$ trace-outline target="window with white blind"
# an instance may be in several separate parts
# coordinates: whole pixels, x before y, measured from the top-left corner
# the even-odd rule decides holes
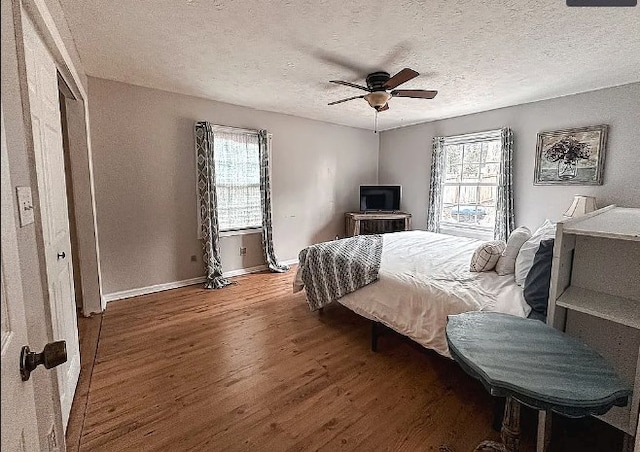
[[[215,179],[219,228],[220,232],[239,231],[261,228],[262,222],[261,198],[260,187],[260,166],[258,134],[251,131],[245,131],[238,129],[218,127],[213,126],[214,139]]]
[[[500,175],[502,146],[500,130],[444,138],[443,146],[444,154],[444,177],[442,177],[442,201],[440,215],[440,228],[442,232],[464,235],[481,238],[492,238],[495,226],[498,188]]]

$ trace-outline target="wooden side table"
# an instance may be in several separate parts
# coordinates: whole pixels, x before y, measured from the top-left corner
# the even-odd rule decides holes
[[[507,398],[501,434],[503,443],[482,442],[475,451],[498,451],[517,452],[519,448],[519,429],[520,403],[538,410],[548,410],[570,417],[580,417],[605,414],[612,406],[625,406],[632,392],[630,385],[623,381],[600,355],[579,341],[541,322],[500,313],[474,311],[448,317],[446,335],[451,355],[467,373],[481,381],[485,387],[492,395]]]
[[[411,230],[411,214],[402,212],[347,212],[345,215],[345,232],[347,237],[363,234],[394,232]]]

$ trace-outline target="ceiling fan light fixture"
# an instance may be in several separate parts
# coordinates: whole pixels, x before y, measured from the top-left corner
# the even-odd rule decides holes
[[[409,68],[405,68],[391,77],[388,72],[378,71],[367,75],[366,80],[366,87],[358,84],[340,80],[329,80],[333,83],[359,89],[367,92],[367,94],[349,97],[328,103],[328,105],[334,105],[353,100],[364,98],[370,106],[377,112],[382,112],[389,109],[388,100],[393,97],[398,97],[422,99],[432,99],[437,95],[437,91],[433,90],[411,89],[404,89],[396,90],[397,87],[418,76],[419,73]]]
[[[385,91],[374,91],[364,96],[364,98],[369,104],[372,108],[380,107],[384,106],[391,97],[389,93]]]

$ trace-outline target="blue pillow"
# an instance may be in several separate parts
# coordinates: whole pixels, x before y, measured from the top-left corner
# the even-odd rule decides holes
[[[553,255],[554,239],[546,239],[541,241],[537,250],[531,267],[526,277],[523,287],[523,293],[525,300],[532,308],[529,318],[546,321],[551,274],[552,261]]]

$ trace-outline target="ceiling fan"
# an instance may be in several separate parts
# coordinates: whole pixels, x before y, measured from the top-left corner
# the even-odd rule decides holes
[[[360,89],[368,92],[368,94],[347,98],[329,103],[328,105],[333,105],[351,100],[364,98],[372,108],[379,112],[384,111],[389,109],[388,100],[393,97],[406,97],[413,98],[432,99],[437,95],[437,91],[429,90],[399,90],[393,89],[398,86],[418,76],[419,73],[409,68],[404,68],[392,77],[389,73],[380,71],[369,74],[366,78],[367,87],[349,82],[337,80],[331,80],[330,82]]]

